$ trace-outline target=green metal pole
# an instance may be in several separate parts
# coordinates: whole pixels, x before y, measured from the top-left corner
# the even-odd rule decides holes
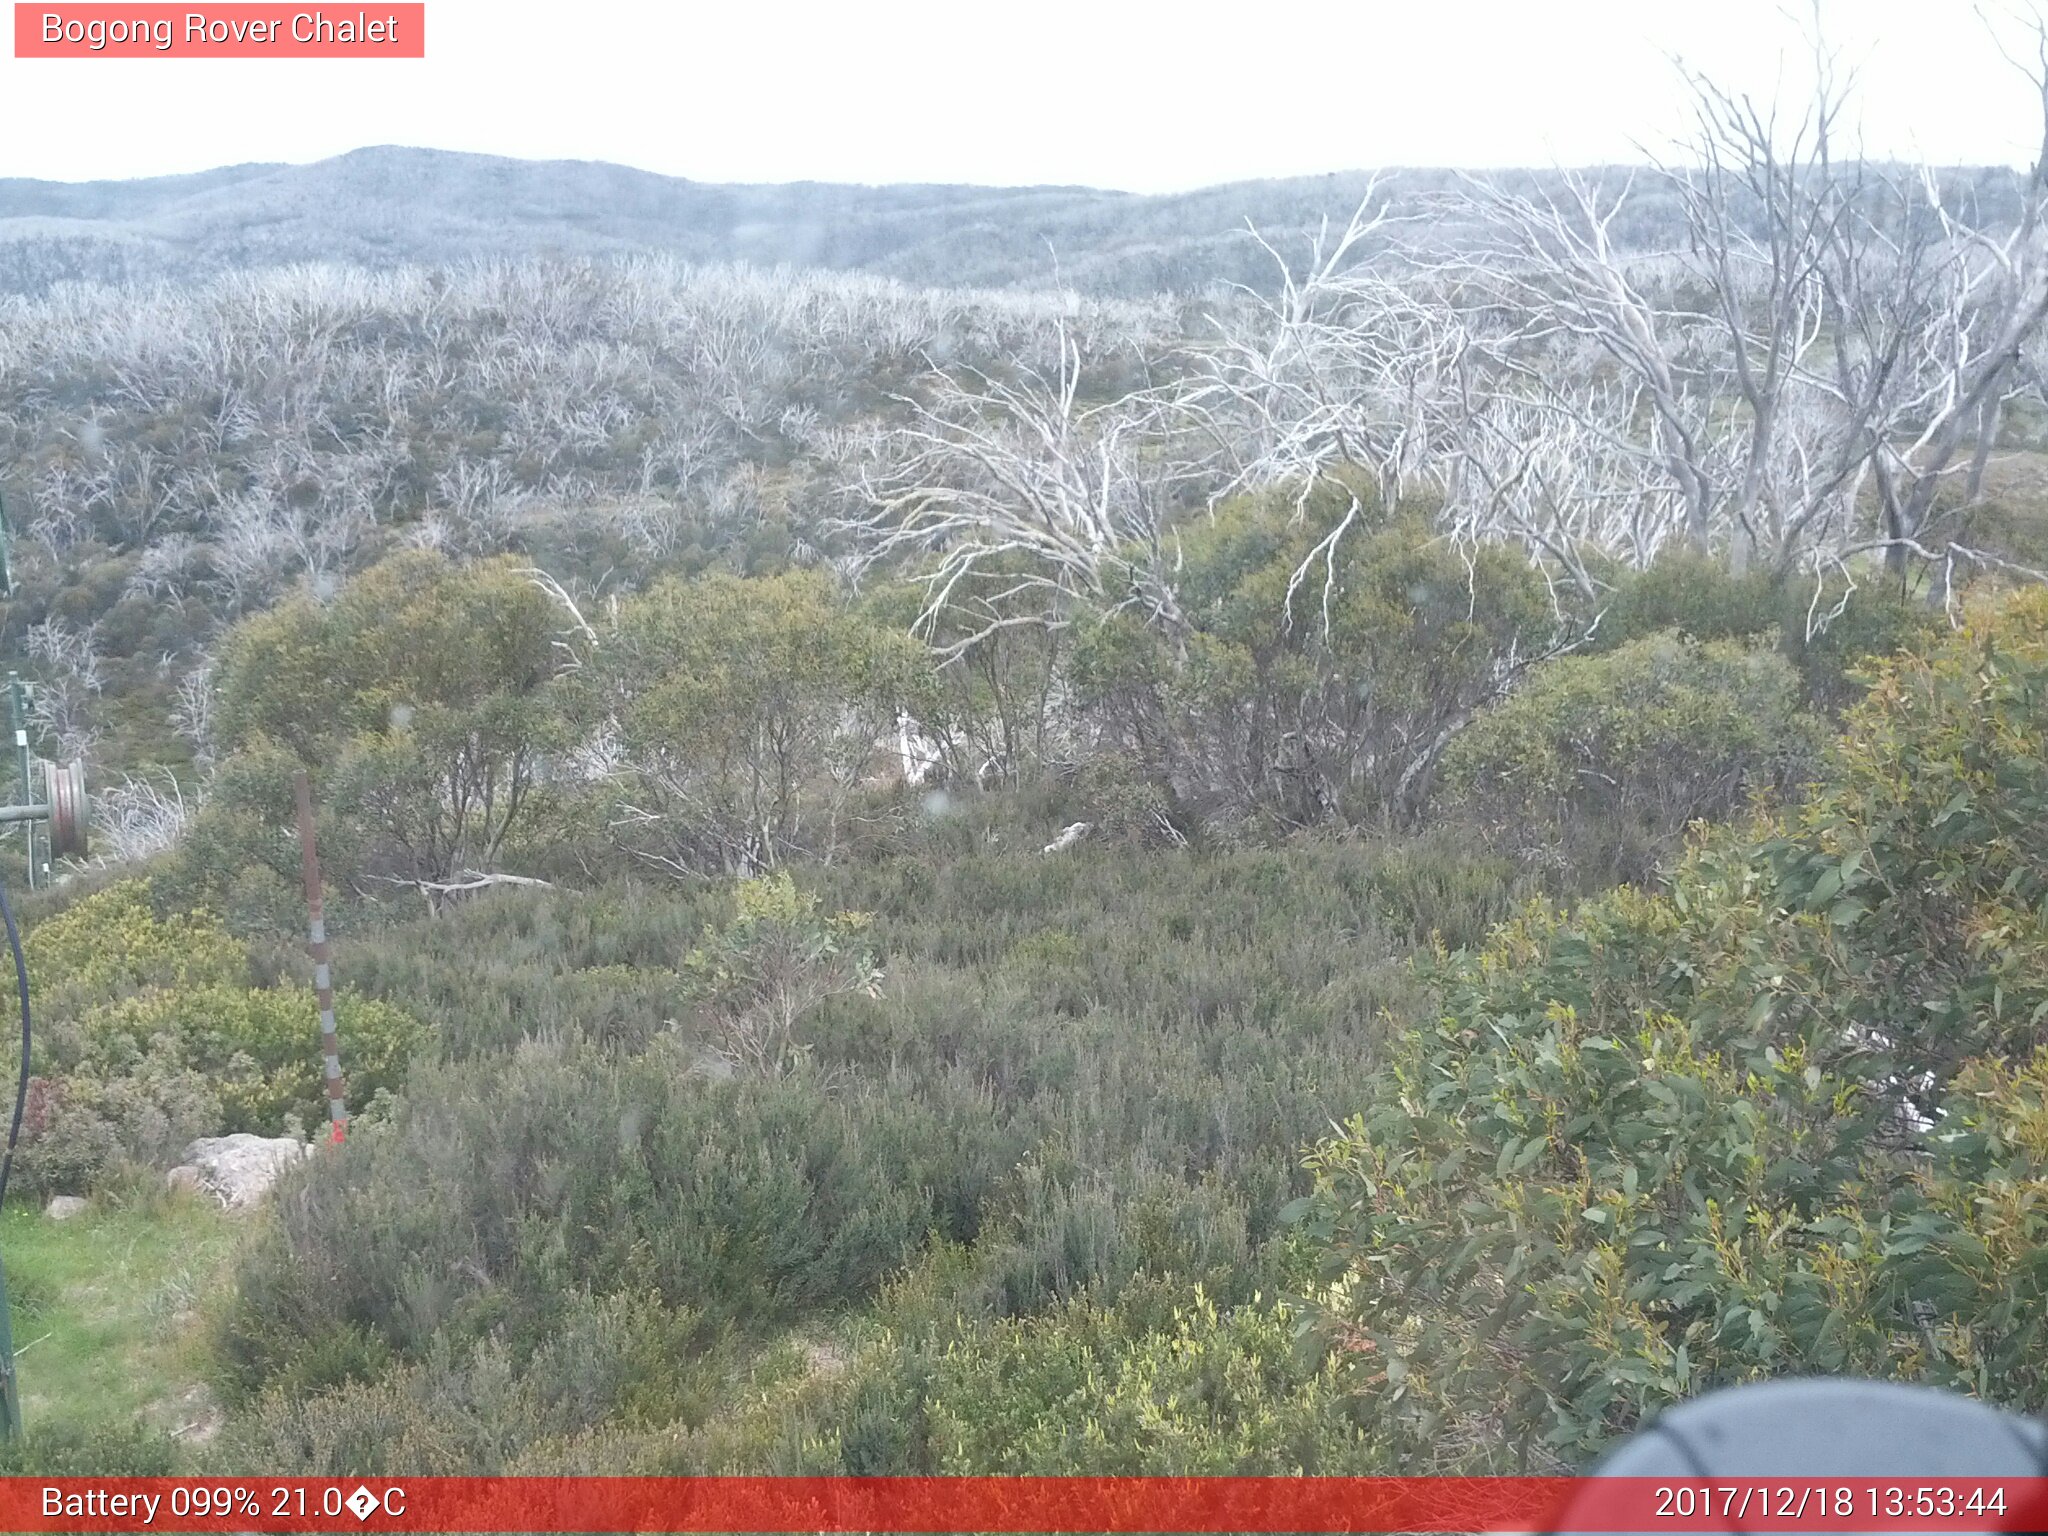
[[[6,1266],[0,1266],[0,1438],[20,1439],[20,1388],[14,1379],[14,1326],[8,1319],[6,1300]],[[25,806],[33,797],[33,785],[29,780],[29,717],[18,672],[8,672],[8,713],[14,717],[14,757],[20,769],[20,798]],[[0,596],[14,596],[14,565],[9,553],[5,503],[0,501]],[[23,836],[29,840],[29,889],[35,889],[35,821],[23,821]]]
[[[22,803],[30,803],[33,799],[30,759],[28,750],[26,696],[24,688],[17,673],[9,672],[9,698],[11,721],[15,741]],[[11,536],[5,513],[4,501],[0,501],[0,596],[12,597]],[[32,890],[37,886],[37,864],[36,841],[33,823],[24,823],[28,888]]]
[[[4,1265],[0,1265],[0,1437],[12,1442],[21,1436],[21,1419],[10,1315],[5,1282]],[[9,694],[24,805],[33,800],[28,748],[24,689],[17,673],[9,673]],[[13,591],[9,539],[4,503],[0,503],[0,596],[12,597]],[[28,883],[32,890],[36,883],[36,853],[33,821],[24,822],[27,851]],[[27,1022],[24,1014],[24,1052],[27,1048]],[[25,1078],[27,1062],[21,1063]]]
[[[22,1430],[18,1384],[5,1284],[4,1267],[0,1267],[0,1437],[10,1441],[19,1438]]]
[[[34,800],[27,729],[26,691],[17,673],[9,672],[9,693],[10,711],[21,791],[21,804],[31,804]],[[28,886],[33,891],[37,886],[37,854],[34,821],[27,821],[23,823],[27,850]]]

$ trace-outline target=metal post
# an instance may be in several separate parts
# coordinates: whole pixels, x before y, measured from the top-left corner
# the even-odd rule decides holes
[[[0,1436],[10,1441],[20,1438],[21,1422],[18,1384],[4,1271],[0,1266]],[[9,673],[9,696],[24,806],[34,801],[26,726],[25,691],[17,673]],[[29,1072],[28,983],[12,915],[7,913],[7,930],[18,969],[23,1031],[20,1088],[25,1095]],[[0,504],[0,596],[13,596],[10,543],[3,504]],[[35,889],[37,873],[36,843],[33,820],[23,821],[27,852],[28,886]],[[12,1141],[5,1156],[11,1172]],[[0,1194],[4,1194],[5,1173],[0,1171]],[[5,909],[4,895],[0,895],[0,911]]]
[[[330,1117],[330,1141],[337,1143],[344,1141],[347,1121],[344,1084],[340,1065],[330,966],[330,952],[326,934],[309,781],[304,771],[296,774],[295,787],[298,832],[302,854],[302,867],[309,918],[309,951],[315,966],[314,980],[321,1030],[321,1045]]]
[[[11,717],[21,791],[21,804],[31,804],[35,798],[31,775],[31,765],[27,729],[26,692],[17,672],[10,672],[8,685]],[[35,828],[32,820],[24,823],[28,872],[27,883],[30,890],[37,888],[37,860]]]
[[[18,1384],[5,1284],[4,1269],[0,1269],[0,1437],[10,1441],[19,1438],[22,1430]]]

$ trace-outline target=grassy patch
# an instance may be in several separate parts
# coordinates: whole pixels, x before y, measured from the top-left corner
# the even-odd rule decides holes
[[[213,1416],[208,1380],[208,1340],[202,1310],[217,1293],[240,1226],[208,1200],[181,1196],[121,1205],[98,1199],[85,1213],[61,1223],[36,1210],[17,1206],[0,1215],[0,1254],[5,1263],[25,1427],[32,1441],[46,1433],[70,1440],[140,1425],[182,1441],[203,1437]]]

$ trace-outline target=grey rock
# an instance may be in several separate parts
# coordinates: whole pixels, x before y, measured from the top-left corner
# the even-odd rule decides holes
[[[310,1145],[290,1137],[266,1138],[247,1133],[237,1133],[229,1136],[197,1139],[186,1148],[183,1162],[194,1170],[200,1183],[214,1192],[229,1209],[243,1208],[258,1203],[285,1171],[311,1153]]]

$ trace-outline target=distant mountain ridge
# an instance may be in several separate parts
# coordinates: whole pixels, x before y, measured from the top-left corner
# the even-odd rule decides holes
[[[321,260],[372,266],[494,256],[574,256],[659,252],[690,260],[866,270],[922,284],[1048,285],[1057,279],[1097,292],[1194,291],[1218,281],[1261,280],[1271,263],[1244,234],[1247,219],[1285,238],[1348,215],[1369,183],[1365,172],[1244,183],[1158,197],[1070,186],[1001,188],[955,185],[711,185],[601,162],[529,161],[436,150],[379,146],[307,165],[248,164],[171,177],[79,183],[0,179],[0,291],[32,293],[64,280],[119,281],[199,275],[236,267]],[[1398,178],[1405,192],[1448,185],[1450,172],[1407,172]]]
[[[488,257],[569,257],[661,253],[696,263],[731,262],[867,271],[922,285],[984,287],[1069,285],[1105,296],[1200,292],[1223,282],[1269,284],[1272,260],[1247,233],[1248,223],[1279,247],[1301,252],[1325,218],[1342,225],[1372,182],[1367,171],[1234,183],[1174,194],[1147,195],[1070,186],[862,185],[811,182],[753,185],[702,183],[604,162],[527,160],[386,145],[303,165],[252,163],[169,177],[83,183],[0,179],[0,293],[38,293],[63,280],[118,282],[199,277],[230,269],[319,261],[377,268]],[[1611,192],[1632,176],[1630,204],[1609,235],[1640,248],[1683,238],[1683,214],[1672,187],[1621,167],[1585,171]],[[1415,233],[1452,245],[1466,234],[1433,196],[1459,184],[1455,171],[1408,168],[1387,173],[1382,184]],[[1942,173],[1955,195],[2011,204],[2011,173],[1963,168]],[[1558,190],[1565,172],[1509,170],[1491,174],[1525,190]]]

